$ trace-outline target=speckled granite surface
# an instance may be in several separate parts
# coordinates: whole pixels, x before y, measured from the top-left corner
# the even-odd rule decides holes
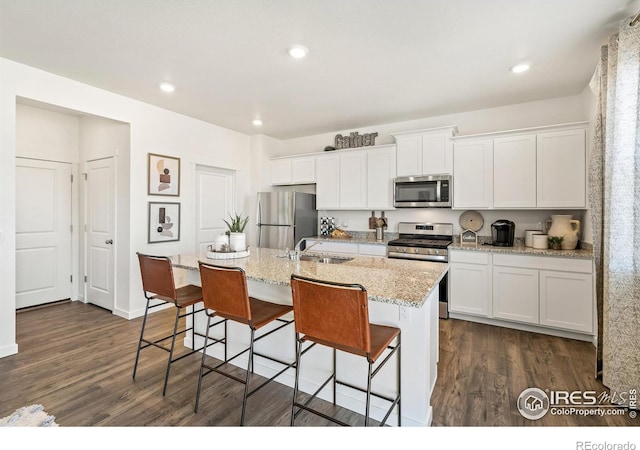
[[[571,257],[569,258],[589,259],[593,259],[593,249],[585,244],[585,248],[572,250],[535,249],[523,246],[522,241],[516,242],[513,247],[495,247],[491,245],[473,244],[462,244],[458,241],[447,247],[451,250],[460,250],[479,251],[496,253],[523,254],[534,256]]]
[[[228,266],[240,267],[245,270],[248,279],[276,285],[289,286],[291,273],[328,281],[362,284],[366,289],[370,300],[412,307],[421,307],[433,289],[448,270],[448,264],[418,261],[359,256],[349,261],[338,264],[328,264],[309,261],[296,262],[282,257],[285,251],[261,248],[252,248],[250,257],[227,260],[208,260],[205,253],[176,255],[171,257],[174,267],[190,270],[198,270],[198,261]]]
[[[359,244],[372,244],[385,245],[390,241],[399,238],[399,234],[395,232],[385,232],[382,242],[377,240],[375,230],[370,232],[360,231],[349,231],[350,238],[336,238],[324,236],[317,236],[309,239],[331,242],[341,242]]]

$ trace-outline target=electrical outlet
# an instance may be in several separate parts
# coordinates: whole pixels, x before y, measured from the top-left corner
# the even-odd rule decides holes
[[[400,321],[409,322],[410,320],[411,312],[409,307],[401,306],[399,308],[399,319]]]

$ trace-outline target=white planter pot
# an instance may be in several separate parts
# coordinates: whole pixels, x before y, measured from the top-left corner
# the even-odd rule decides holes
[[[229,243],[231,251],[237,252],[246,250],[246,233],[241,233],[231,232],[229,238]]]

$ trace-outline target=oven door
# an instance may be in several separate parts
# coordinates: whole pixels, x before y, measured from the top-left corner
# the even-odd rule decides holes
[[[394,207],[399,208],[422,207],[451,207],[451,177],[447,175],[440,175],[436,176],[410,177],[399,177],[394,180]]]

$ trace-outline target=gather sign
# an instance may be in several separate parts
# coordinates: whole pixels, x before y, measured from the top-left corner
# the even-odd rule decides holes
[[[366,133],[361,135],[357,132],[351,132],[348,136],[344,136],[338,133],[335,137],[335,149],[340,149],[353,148],[367,146],[375,146],[375,139],[378,135],[378,132],[372,133]]]

